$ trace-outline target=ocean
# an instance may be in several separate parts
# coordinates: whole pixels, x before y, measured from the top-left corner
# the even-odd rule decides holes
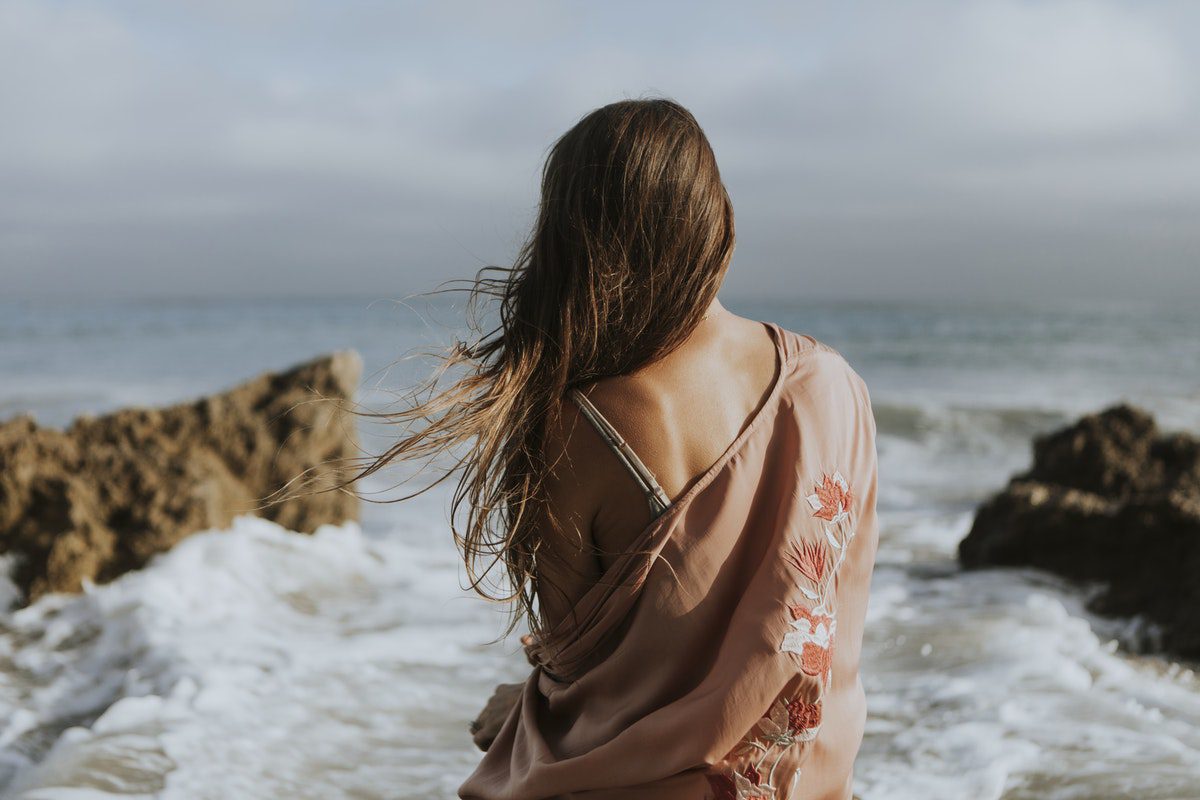
[[[861,800],[1037,800],[1200,798],[1200,682],[1190,665],[1141,651],[1155,632],[1137,620],[1104,620],[1083,610],[1090,590],[1030,570],[960,572],[953,556],[979,502],[1029,464],[1031,438],[1121,399],[1154,411],[1164,428],[1200,431],[1200,314],[1131,307],[938,307],[932,304],[762,303],[727,301],[730,310],[815,336],[841,351],[870,386],[879,430],[881,539],[867,627],[863,671],[870,712],[854,785]],[[240,518],[230,530],[199,533],[139,571],[76,596],[50,596],[19,609],[11,585],[0,583],[0,797],[25,800],[327,798],[449,798],[477,760],[466,727],[497,682],[520,681],[528,669],[514,639],[491,643],[503,629],[504,612],[462,590],[464,576],[449,534],[445,486],[403,503],[367,503],[361,522],[301,536],[259,519]],[[450,341],[458,305],[366,298],[280,300],[0,302],[0,420],[26,411],[50,426],[128,405],[163,404],[192,398],[333,350],[356,348],[366,359],[363,404],[379,409],[426,372],[429,363],[403,354]],[[375,501],[394,496],[394,475],[366,486]],[[368,447],[385,442],[387,430],[376,426],[363,432]]]

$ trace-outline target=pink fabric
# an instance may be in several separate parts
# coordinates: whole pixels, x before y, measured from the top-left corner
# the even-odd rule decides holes
[[[768,323],[778,348],[780,368],[766,402],[721,458],[640,535],[639,542],[579,601],[575,616],[530,650],[538,662],[492,747],[459,791],[468,800],[533,800],[543,798],[693,800],[849,798],[853,760],[861,741],[866,707],[858,667],[869,585],[877,542],[875,426],[865,385],[839,354],[815,340]]]

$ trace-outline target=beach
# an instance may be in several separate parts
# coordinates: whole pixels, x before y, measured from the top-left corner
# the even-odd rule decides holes
[[[1193,665],[1139,650],[1154,634],[1138,619],[1102,619],[1084,610],[1090,590],[1032,570],[961,571],[954,556],[980,502],[1029,464],[1031,438],[1122,399],[1145,407],[1165,429],[1200,431],[1200,320],[1194,313],[1133,306],[939,306],[915,303],[755,302],[727,299],[731,311],[815,336],[842,352],[870,387],[878,425],[881,539],[866,632],[863,669],[869,712],[854,788],[861,800],[1200,798],[1200,681]],[[478,758],[466,728],[497,682],[521,681],[529,670],[514,637],[491,645],[504,627],[504,610],[469,595],[448,528],[448,485],[402,503],[366,502],[359,522],[298,534],[261,519],[241,517],[228,530],[197,533],[143,568],[77,595],[48,595],[22,608],[11,585],[0,588],[0,767],[0,797],[26,800],[141,798],[449,798]],[[42,301],[0,303],[0,420],[28,412],[48,426],[128,406],[168,404],[219,391],[261,372],[353,347],[365,360],[361,404],[380,409],[427,371],[427,361],[396,359],[413,349],[447,343],[453,331],[429,325],[429,310],[419,304],[353,297],[282,300]],[[399,494],[393,473],[364,484],[367,501],[384,501]],[[369,450],[386,443],[386,428],[364,423],[361,439]],[[462,311],[442,304],[432,310],[445,323]]]

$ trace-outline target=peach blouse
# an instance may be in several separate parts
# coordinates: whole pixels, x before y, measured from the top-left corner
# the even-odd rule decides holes
[[[544,798],[603,800],[813,800],[847,800],[865,719],[865,699],[858,669],[868,592],[877,543],[875,427],[866,386],[838,353],[812,338],[767,323],[776,344],[779,369],[766,400],[721,457],[642,531],[630,552],[616,561],[557,628],[529,648],[536,665],[492,746],[458,792],[463,800],[538,800]]]

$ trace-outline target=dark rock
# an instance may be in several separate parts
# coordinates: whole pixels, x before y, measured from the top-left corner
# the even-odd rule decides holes
[[[323,523],[340,523],[358,517],[358,497],[344,491],[296,491],[279,503],[266,503],[267,498],[301,475],[311,490],[330,486],[339,478],[348,460],[356,456],[354,422],[340,401],[352,399],[362,370],[358,354],[346,351],[302,365],[283,373],[265,374],[227,392],[164,409],[126,409],[104,416],[77,420],[65,431],[39,427],[30,417],[19,417],[0,425],[0,552],[17,555],[14,579],[29,601],[49,591],[79,591],[84,580],[103,582],[139,566],[193,532],[226,526],[239,514],[256,513],[293,530],[310,532]]]
[[[1095,612],[1111,615],[1141,615],[1160,626],[1167,650],[1194,659],[1200,655],[1200,441],[1184,434],[1161,436],[1149,414],[1128,406],[1116,406],[1035,441],[1033,468],[1011,480],[1006,489],[980,506],[969,535],[959,545],[959,558],[964,567],[1016,566],[1041,568],[1074,580],[1101,583],[1105,587],[1090,605]]]

